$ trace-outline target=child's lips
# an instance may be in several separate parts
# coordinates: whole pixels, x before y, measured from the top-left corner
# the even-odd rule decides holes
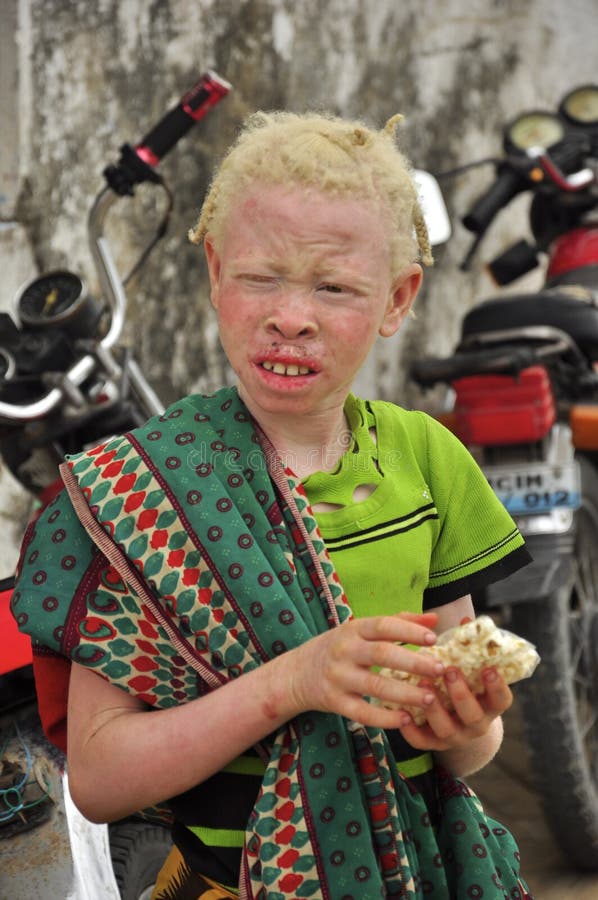
[[[309,357],[298,348],[281,354],[280,349],[271,348],[270,352],[266,351],[255,358],[256,365],[263,370],[276,375],[290,377],[307,377],[318,373],[321,367],[313,357]]]

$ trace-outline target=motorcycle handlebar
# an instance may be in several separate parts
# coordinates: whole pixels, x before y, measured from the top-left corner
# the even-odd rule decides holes
[[[569,174],[564,173],[546,149],[539,146],[528,149],[527,154],[530,159],[538,162],[545,174],[557,188],[567,193],[572,193],[584,190],[596,181],[596,174],[592,168],[586,167]]]
[[[0,401],[0,420],[11,422],[23,422],[30,421],[47,416],[52,410],[56,408],[63,399],[68,390],[67,386],[76,389],[92,374],[96,366],[96,361],[91,355],[86,354],[71,367],[62,380],[62,384],[51,388],[48,393],[39,399],[28,404],[17,404]]]
[[[204,73],[193,87],[182,96],[177,105],[170,110],[145,136],[135,147],[136,154],[149,165],[156,166],[160,161],[189,130],[198,121],[231,90],[231,84],[216,73],[210,70]]]
[[[502,347],[467,353],[457,353],[449,357],[443,358],[432,357],[416,361],[410,369],[411,377],[424,388],[439,383],[449,383],[459,378],[480,374],[497,373],[509,374],[526,368],[538,361],[538,352],[534,348],[524,347],[502,346]]]
[[[520,174],[507,164],[503,163],[498,166],[496,180],[486,192],[479,197],[470,210],[462,219],[463,225],[470,231],[482,236],[498,212],[505,206],[520,192],[526,187],[526,183]]]
[[[123,283],[113,263],[108,245],[103,236],[103,223],[109,209],[117,197],[133,193],[133,186],[147,180],[162,182],[153,168],[174,146],[183,135],[231,90],[231,84],[214,72],[204,72],[197,82],[142,140],[134,149],[124,144],[118,164],[107,167],[104,173],[109,186],[103,189],[95,199],[88,220],[88,229],[92,254],[103,293],[108,298],[111,314],[111,324],[108,332],[100,342],[95,356],[87,353],[77,361],[63,377],[61,384],[51,387],[44,396],[29,404],[19,404],[0,401],[0,420],[11,422],[30,421],[48,416],[69,394],[76,398],[78,388],[96,369],[100,356],[104,368],[117,367],[109,352],[120,335],[124,321],[126,301]],[[149,409],[161,411],[159,401],[138,376],[139,389],[145,393],[143,399]]]
[[[149,131],[135,147],[126,144],[121,147],[121,155],[118,163],[108,166],[104,171],[104,175],[111,189],[120,196],[133,194],[135,185],[148,181],[161,182],[160,176],[154,170],[161,160],[191,128],[197,122],[231,90],[231,84],[216,73],[208,69],[199,79],[193,87],[182,96],[177,105],[167,112],[163,118]]]

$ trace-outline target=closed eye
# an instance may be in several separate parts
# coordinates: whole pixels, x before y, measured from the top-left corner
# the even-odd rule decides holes
[[[339,294],[348,292],[348,288],[344,286],[338,284],[332,283],[323,283],[318,286],[317,290],[326,292],[327,293]]]
[[[251,285],[262,285],[266,286],[271,285],[277,286],[279,282],[278,278],[274,276],[263,275],[255,273],[242,273],[238,276],[241,280]]]

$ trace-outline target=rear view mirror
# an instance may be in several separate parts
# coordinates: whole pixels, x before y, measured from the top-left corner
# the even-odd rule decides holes
[[[435,246],[446,242],[451,235],[451,225],[447,209],[437,180],[428,171],[415,169],[413,173],[413,178],[418,190],[421,208],[428,230],[430,245]]]

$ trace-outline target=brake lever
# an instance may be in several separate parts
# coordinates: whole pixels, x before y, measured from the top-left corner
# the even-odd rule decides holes
[[[569,175],[565,175],[550,156],[547,150],[540,146],[533,146],[526,151],[528,158],[539,165],[542,170],[558,188],[566,192],[578,192],[589,186],[593,182],[595,177],[593,170],[587,167]]]
[[[466,272],[470,270],[472,260],[476,254],[485,232],[482,232],[475,235],[466,254],[460,263],[459,266],[460,271]]]

